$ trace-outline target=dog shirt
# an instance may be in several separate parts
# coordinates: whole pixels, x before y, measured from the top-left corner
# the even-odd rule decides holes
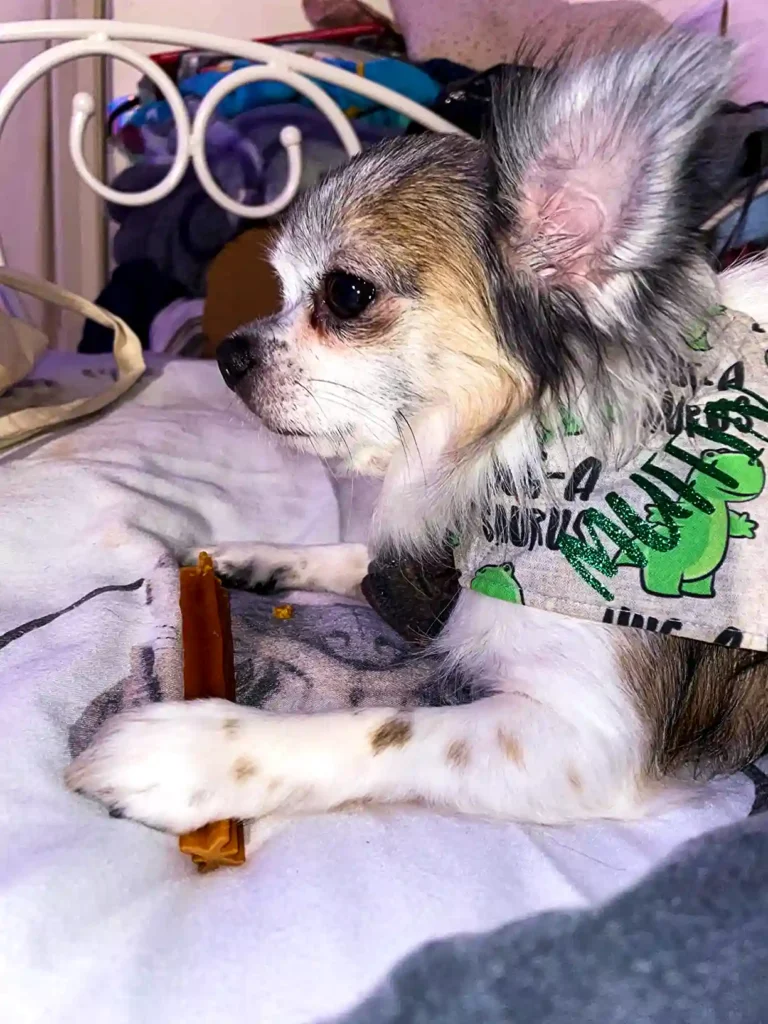
[[[456,542],[454,554],[461,585],[489,596],[598,622],[628,626],[735,647],[768,650],[768,516],[764,449],[768,444],[768,335],[753,319],[720,306],[687,338],[696,385],[694,399],[665,403],[663,427],[653,436],[650,446],[618,469],[604,464],[590,449],[573,416],[564,415],[561,435],[542,439],[549,493],[520,506],[513,495],[498,490],[474,528]]]

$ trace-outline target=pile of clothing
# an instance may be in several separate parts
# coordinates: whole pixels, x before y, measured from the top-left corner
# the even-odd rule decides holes
[[[487,125],[492,92],[502,78],[508,90],[534,72],[533,63],[540,63],[547,19],[523,27],[517,1],[484,0],[472,25],[470,50],[465,35],[444,31],[467,4],[459,0],[425,11],[409,0],[393,0],[392,6],[402,28],[357,0],[305,0],[304,9],[314,28],[308,32],[264,40],[383,85],[432,110],[470,134],[480,138]],[[108,212],[117,226],[114,241],[115,273],[97,302],[127,319],[147,348],[176,355],[199,355],[203,349],[202,313],[208,266],[225,245],[254,223],[222,210],[204,191],[191,168],[175,190],[161,202],[136,208],[112,204]],[[285,124],[296,125],[302,132],[303,167],[300,188],[307,188],[347,156],[327,118],[289,85],[261,80],[233,90],[222,102],[209,125],[206,144],[209,167],[224,192],[247,204],[264,204],[279,195],[287,176],[286,157],[278,137]],[[768,176],[768,102],[730,103],[717,114],[706,139],[697,182],[697,211],[716,259],[726,263],[747,247],[762,248],[768,238],[768,197],[760,191]],[[135,95],[114,100],[108,112],[109,137],[129,162],[111,184],[127,192],[145,191],[163,179],[175,155],[176,135],[170,107],[147,78],[140,82]],[[187,51],[155,58],[177,85],[191,117],[214,84],[251,62],[216,53]],[[364,148],[392,136],[423,131],[421,126],[351,90],[318,82],[350,119]],[[725,31],[723,0],[712,0],[688,12],[684,22],[700,31]],[[89,353],[109,351],[112,341],[101,327],[88,324],[80,348]],[[601,8],[600,25],[606,25],[606,9],[623,7],[622,3],[574,4],[553,0],[555,9]],[[535,59],[520,58],[521,31],[534,40]],[[485,43],[478,25],[488,27]],[[735,209],[723,212],[729,200]]]

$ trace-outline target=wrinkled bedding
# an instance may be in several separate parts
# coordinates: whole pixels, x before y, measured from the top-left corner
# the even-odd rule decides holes
[[[629,824],[603,822],[557,829],[452,818],[410,808],[306,818],[278,835],[239,868],[200,877],[179,853],[174,839],[121,819],[63,789],[61,771],[106,715],[137,702],[179,697],[181,690],[176,556],[190,546],[233,540],[315,543],[364,537],[374,486],[364,481],[335,483],[318,459],[288,454],[243,414],[210,363],[156,362],[132,394],[104,415],[0,456],[0,990],[6,1019],[17,1024],[79,1024],[85,1014],[102,1024],[246,1019],[257,1024],[305,1024],[346,1011],[367,995],[399,959],[430,939],[489,930],[545,909],[588,907],[630,886],[685,840],[748,816],[755,786],[746,774],[710,783],[688,804],[655,819]],[[378,673],[403,672],[406,686],[420,683],[404,660],[402,643],[367,609],[334,599],[292,595],[301,605],[289,624],[271,619],[269,598],[234,598],[241,698],[267,706],[321,707],[339,698],[332,685],[374,687]],[[36,371],[40,401],[81,386],[110,365],[97,358],[50,356]]]

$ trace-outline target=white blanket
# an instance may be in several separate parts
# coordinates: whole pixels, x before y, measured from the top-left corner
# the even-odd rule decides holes
[[[631,824],[601,823],[557,829],[521,827],[400,810],[309,818],[276,836],[243,867],[199,876],[179,853],[174,839],[120,819],[63,789],[60,776],[69,758],[68,731],[97,694],[139,672],[166,696],[179,692],[177,573],[172,554],[190,545],[229,540],[329,542],[360,533],[366,517],[366,502],[347,510],[350,487],[336,488],[319,461],[287,455],[262,431],[244,420],[213,365],[179,361],[154,372],[128,399],[100,418],[0,457],[0,1004],[3,1019],[16,1024],[80,1024],[85,1018],[104,1024],[217,1022],[228,1019],[268,1024],[306,1024],[351,1007],[405,954],[432,937],[485,929],[543,909],[590,904],[632,883],[683,840],[748,814],[754,789],[743,776],[708,784],[697,801],[662,818]],[[80,379],[100,361],[51,357],[38,373],[58,381]]]

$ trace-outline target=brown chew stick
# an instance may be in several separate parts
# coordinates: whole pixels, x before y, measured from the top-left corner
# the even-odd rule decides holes
[[[184,696],[187,700],[213,697],[234,701],[236,697],[231,623],[228,595],[215,575],[212,559],[207,553],[200,553],[197,567],[185,567],[180,570],[180,599],[182,626]],[[245,862],[245,843],[242,823],[231,819],[211,823],[180,837],[179,845],[182,852],[191,856],[199,871],[209,871],[223,865],[239,865]]]

